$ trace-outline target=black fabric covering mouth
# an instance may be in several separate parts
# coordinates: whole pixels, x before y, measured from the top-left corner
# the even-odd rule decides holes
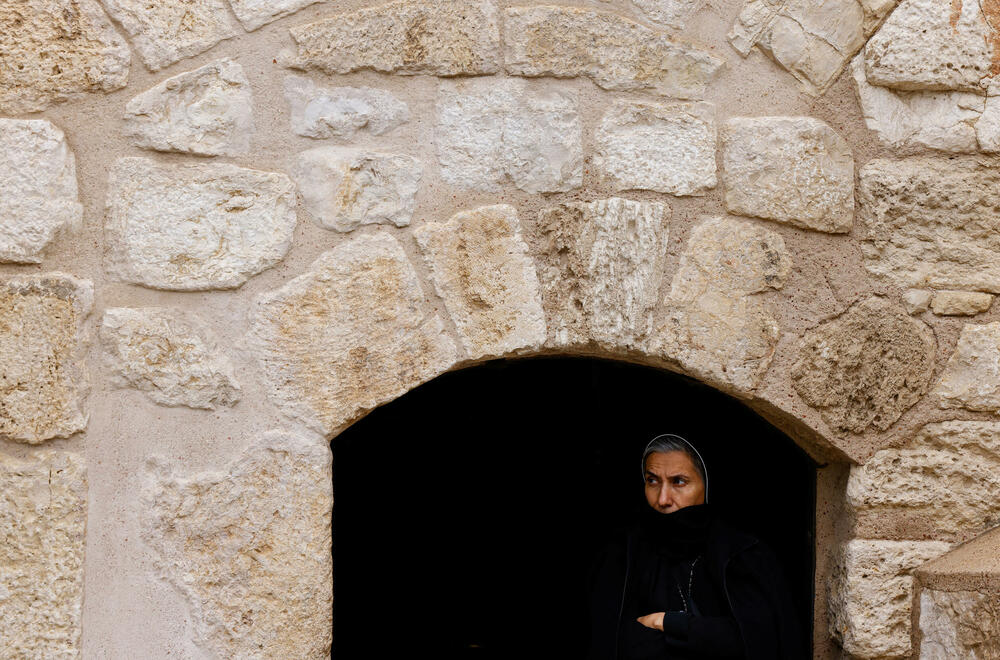
[[[647,505],[642,507],[639,518],[639,530],[658,554],[675,559],[691,559],[702,553],[706,548],[709,529],[714,512],[707,503],[684,507],[671,513],[662,513]]]

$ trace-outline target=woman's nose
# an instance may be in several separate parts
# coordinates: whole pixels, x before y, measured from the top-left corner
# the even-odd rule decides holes
[[[665,487],[662,487],[659,492],[658,503],[662,507],[668,507],[672,502],[672,500],[669,489]]]

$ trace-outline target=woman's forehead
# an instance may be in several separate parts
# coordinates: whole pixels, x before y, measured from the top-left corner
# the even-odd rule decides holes
[[[668,452],[654,452],[649,455],[646,460],[646,470],[656,473],[665,473],[663,474],[685,472],[690,473],[696,471],[693,461],[687,453],[682,451],[677,450]]]

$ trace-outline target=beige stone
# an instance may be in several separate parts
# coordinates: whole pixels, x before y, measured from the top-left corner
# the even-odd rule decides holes
[[[123,118],[125,122],[124,132],[137,146],[153,150],[208,155],[240,155],[248,152],[254,128],[252,96],[250,86],[240,65],[228,57],[167,79],[132,99],[127,105]]]
[[[247,169],[224,163],[177,165],[162,164],[147,158],[127,157],[116,161],[109,177],[105,226],[105,239],[109,246],[109,271],[122,280],[154,288],[173,290],[197,290],[236,288],[254,275],[276,264],[289,250],[296,222],[294,185],[285,174]]]
[[[369,224],[391,224],[400,227],[409,225],[414,209],[414,202],[423,170],[421,162],[411,156],[337,147],[320,147],[300,153],[290,171],[307,208],[319,226],[344,232]]]
[[[398,241],[386,233],[358,236],[322,254],[306,272],[275,291],[261,295],[252,304],[247,344],[258,360],[269,387],[269,396],[284,413],[331,437],[374,408],[393,399],[451,368],[458,359],[456,347],[438,314],[428,314],[423,310],[424,298],[416,274]]]
[[[909,316],[899,304],[880,297],[871,297],[854,304],[844,313],[805,332],[791,373],[792,385],[801,398],[810,406],[819,410],[825,422],[834,429],[861,433],[872,427],[881,431],[886,430],[927,392],[934,369],[936,342],[933,330],[923,322]]]
[[[446,222],[427,222],[416,228],[413,233],[426,261],[436,290],[443,300],[470,358],[495,357],[525,349],[539,349],[546,336],[546,326],[540,298],[538,278],[523,238],[516,208],[506,205],[494,205],[458,213]]]
[[[898,658],[911,654],[911,616],[914,586],[912,570],[947,551],[950,544],[937,541],[899,541],[855,539],[843,545],[837,554],[829,586],[829,632],[852,657],[869,659]]]
[[[900,160],[875,159],[866,164],[859,172],[860,218],[866,229],[861,247],[867,270],[881,280],[902,287],[967,290],[1000,294],[1000,213],[1000,168],[995,160],[981,157],[951,158],[920,157]]]
[[[638,349],[649,337],[653,328],[653,313],[657,303],[662,273],[666,263],[671,211],[667,204],[612,198],[587,203],[573,202],[543,209],[535,226],[536,257],[550,344],[557,346],[585,345],[592,342],[609,350]]]
[[[922,313],[928,311],[934,292],[926,290],[916,289],[908,289],[903,294],[902,299],[902,303],[907,313],[913,315]]]
[[[774,220],[805,228],[834,233],[848,233],[853,223],[854,207],[854,162],[850,147],[844,139],[824,122],[810,117],[739,117],[726,121],[722,133],[722,163],[724,174],[726,207],[730,213]]]
[[[678,29],[682,29],[690,17],[705,5],[706,0],[631,0],[631,4],[638,8],[650,21]]]
[[[90,92],[111,92],[127,85],[130,64],[130,51],[126,42],[115,30],[96,0],[77,0],[69,5],[63,0],[5,0],[0,5],[0,52],[4,53],[0,67],[0,114],[19,114],[40,111],[53,104]]]
[[[935,292],[930,306],[933,313],[940,315],[971,316],[987,311],[990,307],[994,298],[992,294],[978,292],[958,291],[951,291],[946,290]]]
[[[921,635],[919,654],[920,660],[997,660],[1000,656],[1000,594],[974,591],[961,591],[953,592],[923,589],[920,595],[920,611],[919,624]]]
[[[168,406],[185,405],[193,408],[214,409],[218,406],[232,406],[240,399],[240,390],[231,361],[221,352],[214,334],[204,322],[193,315],[172,309],[151,307],[139,309],[110,308],[105,311],[100,327],[100,338],[109,359],[114,384],[119,387],[131,387],[143,392],[154,402]]]
[[[594,167],[618,192],[633,189],[651,190],[681,196],[703,194],[717,184],[715,151],[716,143],[715,106],[706,102],[686,103],[655,103],[619,100],[614,103],[604,116],[595,136]]]
[[[75,158],[66,142],[63,132],[47,120],[0,119],[0,262],[41,263],[43,250],[56,236],[67,230],[78,230],[82,224],[83,208],[78,195]]]
[[[305,7],[322,0],[229,0],[232,8],[238,19],[247,31],[253,31],[266,24],[278,19],[296,12]]]
[[[972,410],[1000,413],[1000,321],[987,324],[964,324],[956,347],[947,364],[933,393],[940,398],[942,408],[966,408]]]
[[[566,77],[587,76],[602,88],[617,91],[649,90],[667,96],[682,98],[700,98],[725,61],[693,43],[673,39],[665,33],[651,29],[614,13],[567,6],[509,7],[505,12],[505,59],[507,72],[513,75],[533,77],[542,76]]]
[[[44,450],[35,452],[24,460],[0,453],[0,552],[0,619],[3,623],[0,652],[3,658],[76,658],[81,657],[81,639],[87,507],[87,487],[86,464],[80,456],[70,453]]]
[[[218,658],[329,658],[331,642],[333,593],[331,552],[332,458],[326,443],[280,431],[270,431],[251,443],[242,456],[222,471],[184,475],[158,457],[150,461],[141,500],[143,537],[154,550],[159,575],[177,587],[187,598],[199,644]]]
[[[500,47],[497,9],[493,0],[400,0],[395,2],[337,15],[320,21],[295,27],[290,30],[297,49],[282,52],[278,60],[285,66],[298,69],[317,69],[330,74],[339,74],[364,69],[407,75],[427,74],[442,76],[494,74],[500,70]]]
[[[340,87],[328,88],[320,87],[304,76],[290,75],[285,77],[284,92],[290,106],[292,131],[299,135],[316,139],[335,138],[350,140],[363,130],[374,135],[381,135],[408,121],[410,117],[408,105],[387,91],[368,87]]]
[[[157,71],[179,60],[197,55],[213,47],[220,41],[236,36],[240,30],[239,26],[230,15],[228,5],[222,0],[186,0],[182,2],[149,2],[145,0],[102,0],[106,10],[121,26],[129,36],[132,44],[149,70]]]
[[[925,425],[904,447],[879,450],[863,466],[852,466],[847,492],[849,505],[870,519],[892,515],[922,518],[941,536],[965,540],[996,524],[1000,517],[1000,423],[993,422],[953,420]]]
[[[742,394],[751,392],[757,387],[770,365],[781,331],[773,309],[759,294],[783,287],[791,271],[792,261],[781,235],[751,222],[722,217],[710,217],[703,220],[692,230],[665,302],[666,312],[652,343],[654,353],[668,359],[677,361],[686,372],[727,392]]]
[[[83,361],[87,340],[83,322],[93,306],[93,283],[58,272],[44,274],[13,276],[0,280],[0,438],[35,445],[51,438],[68,437],[86,427],[88,418],[83,406],[88,387],[88,378]]]

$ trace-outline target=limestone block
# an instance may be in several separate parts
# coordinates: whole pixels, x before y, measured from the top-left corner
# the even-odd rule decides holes
[[[607,350],[640,348],[653,331],[653,314],[666,261],[671,211],[667,204],[612,198],[587,203],[573,202],[543,209],[535,226],[536,257],[550,342],[557,346],[584,345],[592,341]]]
[[[168,406],[182,405],[197,408],[214,410],[218,405],[232,406],[239,400],[240,390],[232,363],[219,349],[215,336],[205,323],[193,315],[171,309],[150,307],[140,309],[110,308],[105,311],[100,328],[100,336],[113,373],[113,384],[119,387],[131,387],[143,392],[154,402]]]
[[[860,217],[866,230],[861,246],[867,270],[881,280],[902,287],[966,290],[1000,293],[1000,213],[1000,169],[994,160],[982,158],[947,158],[919,157],[899,160],[875,159],[866,164],[859,172]]]
[[[495,191],[509,179],[517,187],[528,192],[563,192],[581,187],[583,170],[582,123],[575,98],[561,91],[528,92],[524,81],[508,80],[501,82],[487,78],[467,81],[442,82],[437,107],[437,146],[442,178],[448,183],[478,190]]]
[[[632,4],[640,10],[650,21],[678,29],[683,28],[690,17],[700,9],[705,4],[706,0],[631,0]]]
[[[618,100],[604,116],[595,136],[596,150],[594,157],[595,168],[619,191],[634,189],[652,190],[680,196],[701,194],[717,185],[715,152],[716,145],[715,106],[706,102],[686,103],[654,103]]]
[[[728,120],[723,128],[722,147],[726,207],[730,213],[771,219],[804,228],[834,233],[848,233],[853,223],[854,207],[854,163],[850,147],[845,140],[823,121],[809,117],[739,117]]]
[[[546,338],[545,316],[542,309],[537,275],[523,238],[516,209],[507,205],[494,205],[458,213],[448,221],[424,223],[412,232],[427,263],[435,288],[455,323],[470,360],[500,356],[523,348],[538,349]]]
[[[770,365],[780,334],[780,326],[772,310],[760,294],[783,286],[791,270],[791,257],[780,235],[751,222],[722,217],[711,217],[702,220],[692,231],[665,302],[666,312],[653,343],[655,353],[679,362],[683,370],[729,393],[749,393],[757,387]]]
[[[902,302],[905,309],[911,315],[919,314],[925,312],[929,309],[934,292],[920,289],[908,289],[903,293]]]
[[[87,373],[83,361],[86,345],[83,323],[93,305],[93,283],[58,272],[15,276],[0,280],[0,439],[36,444],[52,438],[68,437],[86,427],[88,416],[82,408],[88,385]]]
[[[83,207],[79,201],[74,154],[70,151],[62,131],[47,120],[21,120],[0,118],[0,262],[41,263],[43,250],[58,234],[68,229],[78,229],[82,221]]]
[[[807,0],[747,0],[727,37],[733,46],[744,58],[755,45],[801,82],[807,91],[820,95],[837,79],[847,63],[861,48],[898,0],[830,0],[822,2]]]
[[[925,394],[933,374],[936,342],[933,332],[925,323],[909,316],[899,304],[874,296],[852,305],[846,312],[805,332],[791,373],[792,385],[801,398],[810,406],[819,410],[825,422],[834,429],[861,433],[872,427],[884,431]]]
[[[124,281],[154,288],[173,290],[199,290],[237,288],[252,276],[276,264],[288,251],[296,223],[294,183],[284,174],[247,169],[224,163],[181,165],[160,164],[147,158],[127,157],[116,161],[109,176],[105,236],[109,246],[109,272]]]
[[[253,31],[266,24],[278,19],[296,12],[303,8],[322,0],[230,0],[230,4],[239,21],[247,31]]]
[[[81,456],[63,452],[44,450],[30,454],[30,458],[23,460],[0,453],[0,562],[0,620],[3,624],[1,653],[4,658],[79,658],[81,653],[81,635],[87,495],[86,466]]]
[[[991,306],[994,296],[988,293],[961,291],[946,291],[936,291],[931,302],[931,309],[934,314],[943,315],[970,316],[985,312]]]
[[[393,399],[451,368],[458,359],[457,350],[439,315],[423,312],[424,297],[415,271],[397,240],[388,234],[360,235],[322,254],[306,272],[279,289],[257,297],[250,311],[250,330],[246,343],[258,360],[269,387],[269,396],[284,413],[331,437],[374,408]]]
[[[828,601],[830,633],[852,657],[869,659],[896,658],[907,656],[911,653],[911,614],[914,588],[912,570],[947,551],[950,544],[938,541],[897,541],[856,539],[842,545],[832,572]]]
[[[285,79],[284,90],[291,112],[291,128],[294,133],[307,137],[321,139],[332,137],[347,140],[354,138],[357,133],[365,131],[373,135],[381,135],[408,121],[410,117],[408,105],[387,91],[366,87],[357,88],[353,87],[321,88],[304,76],[289,75]]]
[[[996,70],[995,52],[998,38],[995,28],[1000,26],[1000,8],[993,3],[983,3],[970,0],[955,0],[949,3],[938,0],[903,0],[868,43],[864,50],[867,78],[871,84],[905,90],[960,90],[984,92]]]
[[[400,0],[395,2],[341,14],[316,22],[291,28],[290,33],[296,45],[296,51],[282,51],[279,61],[286,66],[298,69],[317,69],[329,74],[341,74],[364,69],[407,75],[426,74],[444,76],[493,74],[500,70],[500,44],[497,9],[493,0]]]
[[[130,65],[130,51],[126,42],[116,31],[96,0],[78,0],[69,6],[62,0],[5,0],[0,6],[0,50],[3,54],[2,75],[0,79],[0,114],[20,114],[40,111],[52,104],[89,92],[110,92],[126,86]]]
[[[965,324],[955,349],[950,358],[933,393],[941,399],[941,408],[966,408],[970,410],[1000,413],[1000,322],[985,324]]]
[[[921,635],[919,654],[920,660],[995,660],[1000,657],[1000,598],[999,594],[974,591],[945,592],[926,588],[921,591],[919,624]]]
[[[158,85],[132,99],[127,105],[123,118],[125,122],[124,133],[136,146],[160,151],[190,153],[213,156],[218,155],[240,155],[248,152],[254,128],[252,95],[249,84],[240,65],[231,59],[226,58],[167,79]]]
[[[252,443],[242,456],[222,471],[183,475],[159,456],[150,461],[141,498],[143,539],[152,547],[159,575],[177,587],[188,599],[199,644],[218,658],[298,658],[319,660],[330,657],[333,589],[331,549],[332,463],[330,449],[320,442],[281,431],[270,431]]]
[[[186,0],[182,2],[149,2],[145,0],[102,0],[105,8],[127,33],[147,68],[151,71],[157,71],[179,60],[199,54],[213,47],[220,41],[236,36],[241,30],[238,25],[231,17],[225,0]]]
[[[301,152],[292,168],[292,173],[307,208],[319,226],[345,232],[366,224],[393,224],[400,227],[409,225],[414,208],[414,201],[422,173],[422,164],[408,155],[383,153],[342,147],[320,147]]]
[[[976,123],[975,128],[980,151],[990,153],[1000,152],[1000,84],[990,84],[982,114]]]
[[[567,6],[509,7],[505,12],[505,61],[508,74],[531,77],[552,76],[561,78],[587,76],[602,88],[617,91],[651,90],[663,95],[681,98],[700,98],[725,61],[693,43],[673,39],[663,32],[651,29],[614,13]]]

